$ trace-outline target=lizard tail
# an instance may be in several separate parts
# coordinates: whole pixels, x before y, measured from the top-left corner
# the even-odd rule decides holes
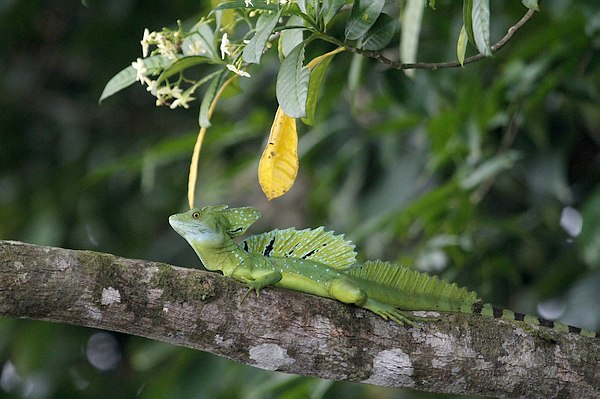
[[[352,267],[345,273],[366,282],[368,297],[401,310],[423,310],[474,314],[511,321],[522,322],[532,326],[541,326],[553,329],[558,332],[567,332],[589,337],[600,338],[599,333],[500,308],[484,302],[475,293],[457,285],[427,274],[386,262],[378,261],[369,261]]]
[[[600,333],[548,320],[538,317],[524,314],[505,309],[495,307],[488,303],[477,301],[471,305],[461,307],[460,312],[462,313],[477,314],[489,317],[505,319],[505,320],[521,322],[534,326],[541,326],[553,329],[559,332],[565,332],[572,333],[587,337],[600,338]]]

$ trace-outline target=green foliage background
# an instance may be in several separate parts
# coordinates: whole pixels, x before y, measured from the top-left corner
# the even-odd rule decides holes
[[[474,289],[493,304],[535,314],[540,303],[544,315],[557,314],[567,323],[598,330],[600,325],[600,6],[596,1],[556,0],[541,2],[542,11],[501,51],[491,58],[460,70],[417,71],[414,80],[369,60],[342,53],[336,57],[327,76],[318,109],[315,127],[300,127],[300,176],[292,191],[270,204],[261,195],[256,176],[258,159],[276,108],[274,83],[279,62],[272,51],[242,84],[243,93],[220,102],[209,129],[200,161],[198,203],[259,206],[264,216],[252,231],[291,226],[302,227],[324,225],[354,239],[363,258],[380,258],[418,266]],[[79,249],[89,249],[192,267],[200,264],[191,250],[168,226],[167,215],[185,208],[188,163],[197,131],[197,112],[155,107],[153,98],[137,85],[98,105],[97,101],[106,81],[140,54],[139,40],[145,26],[155,31],[180,19],[195,18],[211,6],[193,1],[87,1],[87,8],[77,2],[19,0],[0,3],[0,238]],[[293,377],[256,370],[206,354],[120,334],[96,335],[97,331],[48,323],[0,319],[0,397],[61,398],[129,397],[154,398],[203,397],[219,398],[312,397],[376,398],[391,397],[425,397],[411,392]],[[461,2],[437,0],[437,10],[425,10],[419,61],[453,61],[461,18]],[[492,4],[492,36],[496,41],[526,10],[517,1]],[[577,213],[583,218],[581,234],[570,236],[559,221],[577,222]],[[107,371],[94,366],[93,355],[104,354]],[[331,48],[313,48],[309,59]]]

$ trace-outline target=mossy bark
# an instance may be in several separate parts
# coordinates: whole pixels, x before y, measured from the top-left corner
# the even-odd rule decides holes
[[[123,332],[208,352],[261,368],[334,379],[429,391],[499,397],[553,398],[557,397],[600,398],[600,340],[571,334],[564,334],[542,327],[525,328],[517,323],[467,315],[439,315],[439,321],[423,324],[422,328],[402,328],[362,309],[325,299],[290,291],[268,288],[257,298],[251,295],[241,304],[241,299],[246,290],[243,286],[218,274],[87,251],[76,251],[0,240],[0,316],[51,321]]]

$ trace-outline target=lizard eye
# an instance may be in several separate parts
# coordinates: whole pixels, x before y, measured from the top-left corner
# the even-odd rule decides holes
[[[200,213],[198,212],[194,212],[193,214],[192,212],[192,217],[195,219],[199,219],[200,215]]]

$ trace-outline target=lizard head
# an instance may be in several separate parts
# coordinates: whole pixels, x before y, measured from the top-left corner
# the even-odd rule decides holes
[[[211,247],[218,247],[222,246],[230,239],[238,236],[244,233],[260,216],[260,212],[255,208],[250,207],[236,208],[229,208],[223,204],[219,206],[208,206],[200,209],[195,208],[183,213],[171,215],[168,220],[174,230],[194,246],[194,244]]]

